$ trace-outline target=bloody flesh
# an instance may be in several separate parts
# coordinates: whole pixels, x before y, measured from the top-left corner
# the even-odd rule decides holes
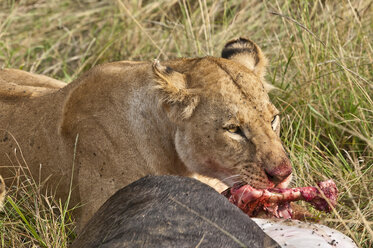
[[[338,191],[333,180],[326,180],[328,181],[319,182],[317,187],[307,187],[289,188],[285,189],[281,188],[255,189],[249,185],[241,183],[237,184],[221,193],[228,198],[230,202],[231,202],[237,206],[250,216],[255,218],[260,213],[265,212],[269,217],[286,218],[292,218],[293,214],[289,202],[303,200],[310,203],[317,209],[323,211],[330,212],[332,208],[336,205]]]

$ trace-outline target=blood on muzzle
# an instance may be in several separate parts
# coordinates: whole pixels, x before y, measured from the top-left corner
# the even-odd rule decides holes
[[[273,168],[265,168],[265,172],[269,180],[276,184],[280,183],[286,179],[292,172],[292,167],[289,159],[287,158],[286,158],[282,160],[280,164]]]

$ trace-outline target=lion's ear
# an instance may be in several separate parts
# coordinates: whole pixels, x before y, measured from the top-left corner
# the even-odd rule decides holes
[[[170,119],[176,121],[190,118],[194,110],[199,102],[199,97],[188,89],[187,88],[187,83],[185,75],[174,70],[172,68],[161,65],[157,59],[153,64],[153,71],[155,75],[156,83],[156,89],[158,89],[161,94],[161,101],[160,103],[165,110]]]
[[[236,61],[244,65],[255,73],[258,77],[264,77],[265,72],[265,68],[267,64],[267,60],[261,50],[254,42],[249,39],[245,38],[239,38],[228,42],[225,46],[222,51],[222,57],[228,59]]]

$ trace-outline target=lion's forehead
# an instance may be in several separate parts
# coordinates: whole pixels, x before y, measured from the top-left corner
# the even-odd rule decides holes
[[[211,103],[207,105],[204,112],[201,112],[207,119],[209,115],[214,119],[221,120],[222,124],[226,124],[230,122],[245,126],[249,128],[253,128],[256,126],[260,127],[265,123],[270,123],[278,112],[277,110],[269,101],[265,100],[254,104],[245,102],[244,100],[238,102],[228,99],[218,98],[218,97],[213,100],[211,98],[205,100]],[[208,111],[208,115],[206,115],[206,111]]]
[[[200,81],[197,87],[201,87],[205,95],[215,95],[231,101],[240,102],[240,101],[245,104],[253,104],[257,105],[270,100],[264,88],[263,83],[259,77],[258,77],[251,71],[241,65],[233,62],[229,64],[225,64],[224,69],[214,63],[209,63],[207,64],[203,74],[198,74],[196,81]]]
[[[250,94],[245,94],[237,88],[227,85],[223,85],[216,90],[210,91],[207,95],[207,101],[211,100],[215,102],[218,109],[219,109],[224,113],[229,113],[229,115],[233,115],[233,118],[238,118],[245,122],[251,120],[255,117],[257,120],[260,116],[264,119],[269,119],[279,112],[270,101],[267,93],[261,91],[257,92],[252,91]]]
[[[256,123],[260,125],[261,121],[267,122],[272,120],[274,115],[277,113],[277,109],[275,109],[271,103],[267,101],[263,101],[257,104],[247,103],[234,104],[236,103],[227,104],[226,107],[229,109],[233,116],[234,117],[231,117],[236,119],[242,124],[246,123],[247,124],[254,124]]]
[[[264,88],[262,79],[245,67],[238,63],[232,61],[213,58],[206,58],[199,61],[197,69],[195,66],[190,78],[193,88],[201,88],[200,92],[202,96],[206,101],[215,103],[215,109],[220,113],[225,113],[228,115],[233,115],[233,118],[241,118],[246,122],[253,119],[262,120],[272,119],[277,110],[271,103],[268,95]]]

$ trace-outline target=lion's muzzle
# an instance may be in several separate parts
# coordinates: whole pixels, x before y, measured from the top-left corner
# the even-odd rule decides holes
[[[289,181],[287,180],[291,177],[292,171],[292,167],[289,159],[288,158],[284,158],[276,167],[272,168],[265,168],[265,172],[269,180],[275,184],[276,185],[278,185],[284,182],[285,181]]]

